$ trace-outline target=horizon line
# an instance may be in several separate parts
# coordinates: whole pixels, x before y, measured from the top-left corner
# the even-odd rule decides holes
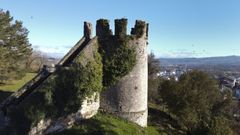
[[[202,56],[198,57],[171,57],[163,56],[157,57],[157,58],[161,59],[159,58],[164,59],[191,59],[206,58],[212,58],[227,57],[240,57],[240,55],[218,55],[214,56],[204,56],[200,57]]]

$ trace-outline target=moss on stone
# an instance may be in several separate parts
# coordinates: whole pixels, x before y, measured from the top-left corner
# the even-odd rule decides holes
[[[118,36],[126,36],[127,32],[127,19],[116,19],[115,22],[115,35]]]
[[[98,21],[97,19],[97,24],[101,24],[103,26],[109,27],[109,20],[105,19],[99,19]]]
[[[110,29],[109,22],[107,19],[101,19],[97,20],[96,30],[97,36],[103,37],[107,37],[111,35],[112,35],[112,33]]]
[[[144,32],[144,28],[146,25],[147,24],[143,21],[137,20],[134,28],[132,29],[131,34],[135,35],[138,39],[139,38],[143,36]]]
[[[16,107],[10,108],[8,110],[8,115],[11,120],[12,128],[9,134],[13,134],[24,135],[28,134],[28,133],[32,127],[36,126],[39,121],[48,117],[53,117],[56,113],[56,109],[53,104],[52,99],[52,94],[53,82],[52,82],[54,77],[52,77],[45,81],[44,84],[33,93],[32,93],[30,97],[29,97]]]
[[[97,48],[92,48],[93,53],[89,54],[84,54],[87,52],[82,52],[74,61],[72,65],[72,66],[67,69],[63,69],[61,70],[56,78],[56,87],[54,93],[53,92],[55,104],[59,110],[62,114],[66,114],[72,112],[76,112],[79,108],[80,107],[83,100],[87,97],[91,95],[95,92],[100,92],[102,89],[102,68],[101,57],[99,53]],[[92,54],[92,57],[88,57],[91,56]]]

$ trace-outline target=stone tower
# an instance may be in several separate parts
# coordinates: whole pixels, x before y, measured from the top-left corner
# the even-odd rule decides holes
[[[109,28],[109,24],[108,20],[101,19],[97,21],[96,31],[96,35],[98,36],[99,41],[103,40],[106,42],[100,42],[100,46],[104,46],[107,47],[116,45],[118,40],[113,41],[106,40],[106,38],[110,39],[114,37],[115,39],[119,39],[122,37],[127,37],[128,40],[126,41],[128,46],[135,48],[136,52],[136,63],[132,70],[128,74],[124,76],[115,84],[109,88],[108,88],[102,92],[100,100],[101,100],[100,106],[103,110],[107,112],[112,113],[122,118],[124,118],[137,124],[144,127],[147,126],[147,117],[148,111],[147,107],[148,83],[148,75],[147,56],[148,24],[143,21],[137,20],[134,27],[131,31],[130,35],[127,34],[127,19],[115,19],[115,34],[113,34],[111,29]]]

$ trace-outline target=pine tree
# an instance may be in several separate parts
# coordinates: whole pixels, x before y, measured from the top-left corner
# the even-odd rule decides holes
[[[27,37],[28,35],[28,30],[22,26],[22,22],[18,21],[14,21],[9,12],[9,11],[4,12],[3,10],[0,10],[0,82],[1,82],[16,78],[21,76],[24,75],[26,67],[26,60],[28,59],[32,52],[31,44],[29,42]]]

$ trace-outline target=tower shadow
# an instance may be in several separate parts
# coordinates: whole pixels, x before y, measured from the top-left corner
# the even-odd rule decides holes
[[[0,90],[0,103],[14,92]]]

